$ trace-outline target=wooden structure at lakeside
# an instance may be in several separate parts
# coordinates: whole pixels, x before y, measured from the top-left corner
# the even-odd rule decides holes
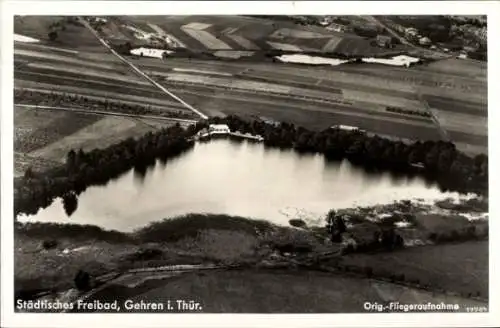
[[[243,133],[236,131],[232,132],[227,125],[221,124],[211,124],[208,129],[209,130],[205,129],[198,132],[194,138],[194,140],[205,140],[209,139],[213,137],[223,136],[227,136],[241,138],[259,142],[263,142],[264,138],[259,135],[253,135],[249,133]]]

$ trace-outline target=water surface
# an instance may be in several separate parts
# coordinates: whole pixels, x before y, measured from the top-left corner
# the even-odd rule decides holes
[[[130,231],[143,226],[150,222],[187,213],[221,213],[266,219],[278,224],[287,224],[291,217],[305,218],[309,223],[321,223],[323,215],[330,209],[391,202],[395,200],[420,198],[431,200],[440,199],[451,196],[441,192],[437,186],[428,184],[419,178],[395,178],[388,173],[373,175],[354,167],[348,162],[327,162],[322,155],[302,155],[290,150],[284,151],[266,148],[261,144],[223,140],[215,140],[208,143],[198,143],[189,151],[165,164],[159,162],[143,176],[132,170],[103,186],[90,187],[79,196],[77,210],[68,218],[60,199],[34,216],[21,218],[20,221],[32,220],[50,222],[89,224],[97,225],[103,228]]]

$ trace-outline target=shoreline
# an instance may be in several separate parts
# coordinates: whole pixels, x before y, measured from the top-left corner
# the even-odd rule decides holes
[[[75,224],[58,224],[42,223],[20,224],[15,228],[15,290],[17,299],[38,299],[42,297],[56,297],[69,291],[75,292],[74,282],[75,274],[81,270],[90,273],[94,280],[93,289],[103,286],[123,275],[152,274],[161,274],[160,268],[177,267],[215,266],[224,271],[238,269],[247,272],[254,270],[261,272],[267,268],[296,272],[322,272],[360,280],[377,281],[434,294],[483,302],[488,300],[487,293],[477,291],[473,285],[466,288],[452,288],[428,283],[426,278],[415,279],[405,271],[387,271],[381,266],[365,263],[362,257],[376,258],[383,256],[403,257],[416,252],[431,252],[435,249],[458,247],[487,249],[488,241],[484,238],[418,245],[391,251],[372,250],[350,253],[343,253],[344,245],[329,242],[327,229],[299,229],[292,227],[280,227],[266,221],[220,215],[210,215],[192,214],[192,215],[155,222],[132,233],[125,233],[104,230],[94,226],[83,226]],[[55,245],[47,246],[53,240]]]
[[[58,197],[74,198],[90,186],[104,184],[123,173],[133,168],[143,170],[152,165],[159,158],[166,161],[193,147],[195,142],[192,137],[209,124],[227,124],[232,131],[263,136],[264,146],[285,149],[292,149],[298,152],[323,154],[326,159],[333,161],[348,160],[351,164],[368,172],[390,172],[407,176],[420,176],[429,181],[435,182],[444,190],[487,195],[488,171],[488,155],[479,155],[473,158],[456,150],[453,142],[433,141],[418,142],[408,145],[376,136],[372,137],[361,131],[347,131],[337,128],[332,128],[322,131],[312,131],[287,123],[271,124],[256,120],[248,121],[236,116],[229,116],[224,118],[216,117],[190,126],[185,130],[178,125],[153,133],[149,133],[138,139],[128,139],[104,149],[95,149],[91,151],[73,150],[67,154],[66,164],[43,173],[38,173],[28,169],[23,178],[14,180],[14,215],[35,213],[40,209],[48,206]],[[371,147],[365,148],[364,143],[369,143]],[[310,140],[320,140],[314,143]]]

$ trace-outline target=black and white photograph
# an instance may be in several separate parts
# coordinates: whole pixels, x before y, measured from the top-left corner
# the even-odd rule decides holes
[[[155,2],[156,11],[123,14],[117,1],[101,12],[97,4],[79,14],[56,6],[71,7],[71,1],[58,2],[41,13],[12,13],[9,19],[10,60],[13,69],[10,78],[8,108],[2,108],[2,237],[10,236],[11,248],[2,247],[2,268],[5,254],[12,257],[12,271],[7,273],[11,294],[1,296],[15,317],[30,314],[119,313],[121,322],[129,322],[132,313],[163,315],[178,314],[348,314],[369,319],[371,314],[410,316],[415,313],[486,316],[493,312],[489,204],[489,153],[496,145],[489,145],[488,108],[488,56],[488,35],[492,30],[491,11],[499,6],[476,6],[474,11],[456,14],[452,3],[434,13],[428,4],[427,13],[379,13],[337,12],[335,5],[326,0],[324,10],[300,11],[289,2],[288,11],[266,10],[266,2],[244,3],[236,13],[228,14],[214,3],[220,12],[201,14],[185,5],[182,14],[167,2]],[[6,199],[4,184],[12,185]],[[14,222],[7,232],[5,220]]]

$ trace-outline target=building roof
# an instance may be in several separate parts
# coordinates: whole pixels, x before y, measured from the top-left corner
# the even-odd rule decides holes
[[[229,129],[228,125],[224,124],[211,124],[210,123],[209,128],[214,129]]]

